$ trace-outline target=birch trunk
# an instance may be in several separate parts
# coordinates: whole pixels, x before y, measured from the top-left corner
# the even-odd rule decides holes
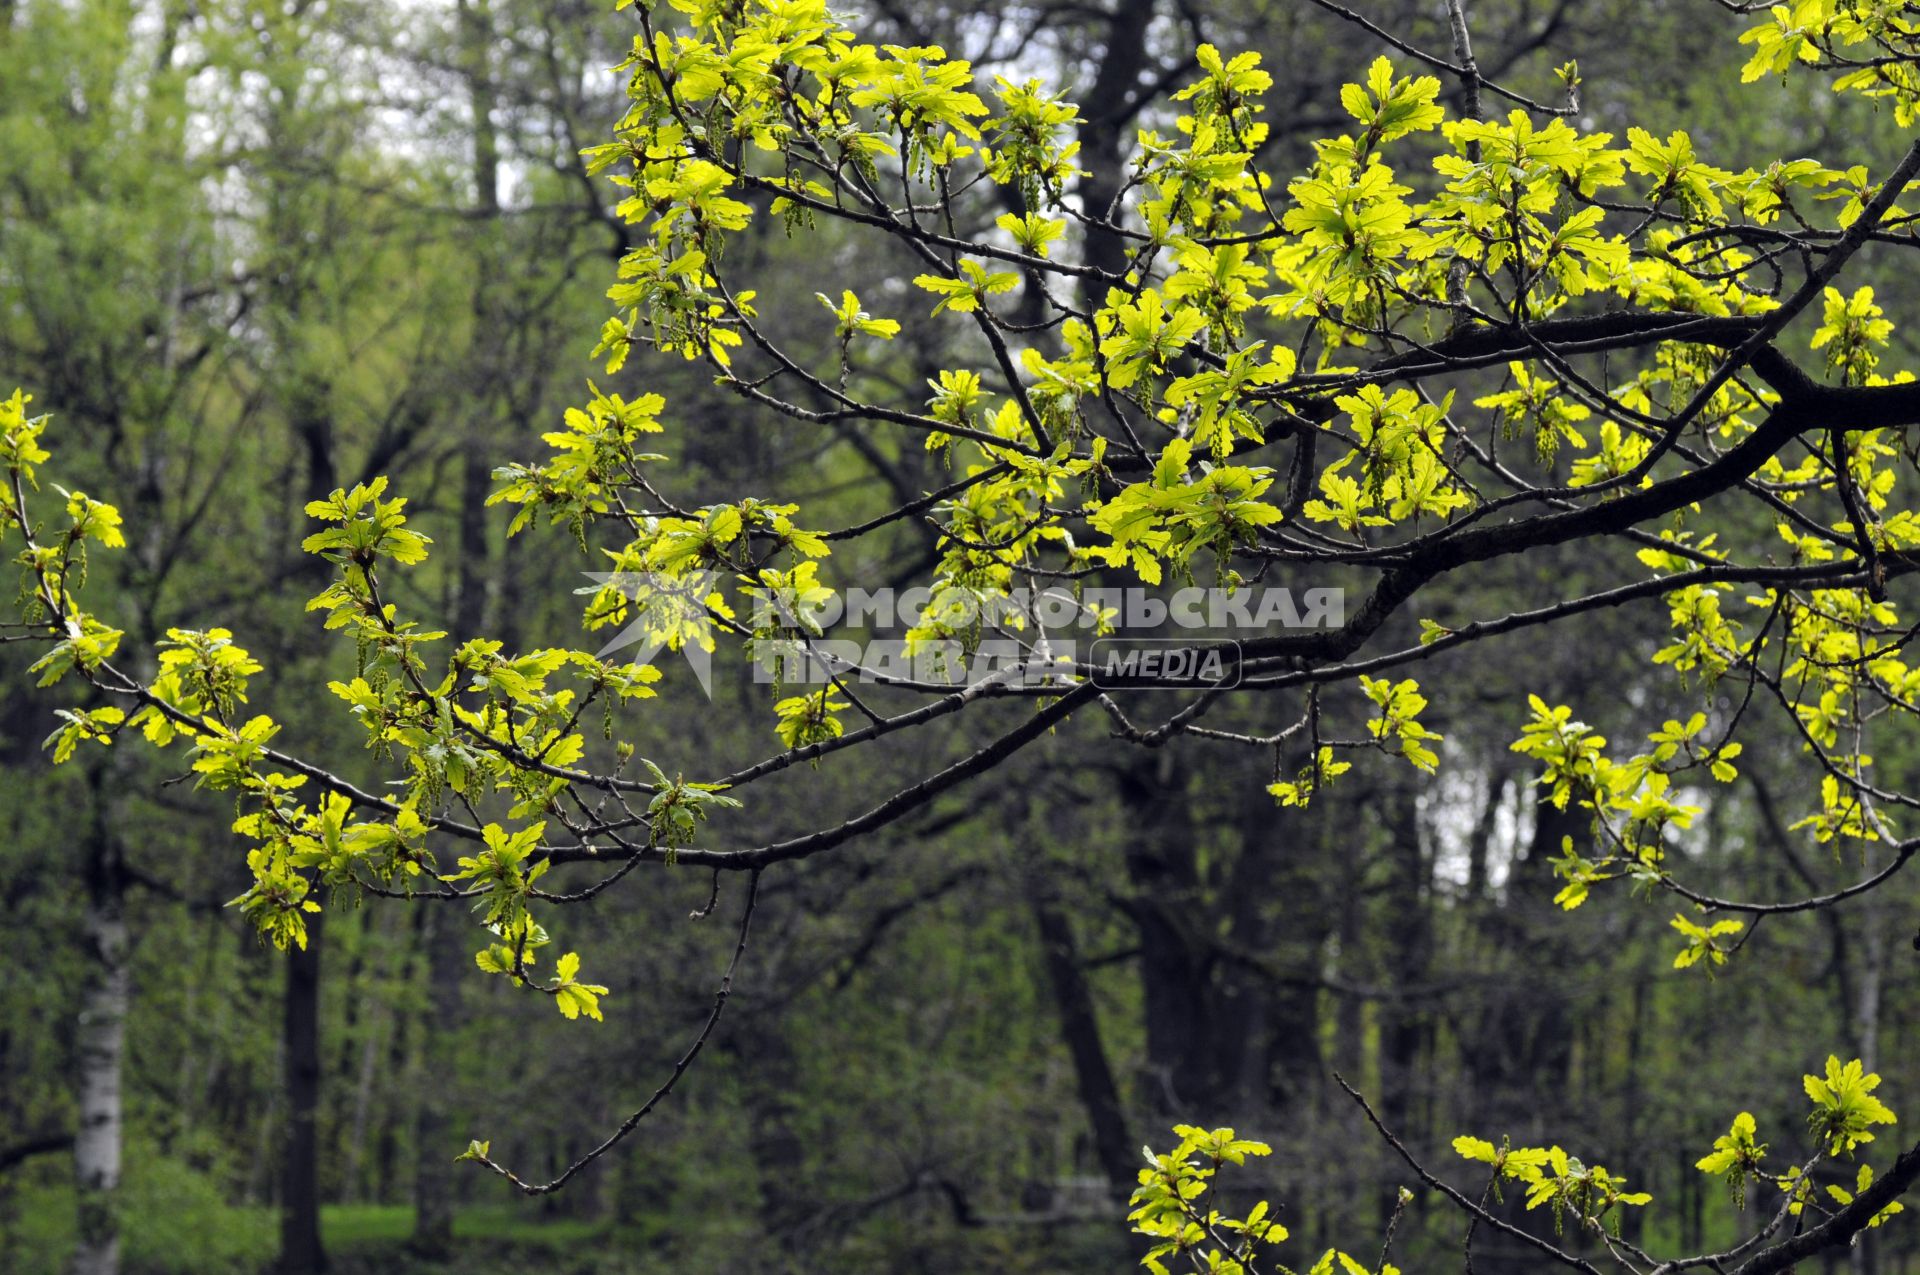
[[[77,1243],[71,1267],[72,1275],[118,1275],[120,1240],[117,1214],[122,1154],[122,1067],[129,1000],[128,931],[125,916],[125,873],[120,851],[109,830],[102,768],[90,775],[91,809],[85,852],[85,872],[88,900],[82,928],[92,968],[81,1002],[76,1043],[79,1122],[74,1148],[78,1209]]]

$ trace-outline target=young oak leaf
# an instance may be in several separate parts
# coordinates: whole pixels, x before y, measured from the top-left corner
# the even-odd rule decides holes
[[[556,965],[556,982],[549,988],[554,992],[560,1012],[569,1020],[576,1019],[583,1013],[595,1021],[604,1020],[598,1000],[608,992],[607,986],[577,982],[580,960],[578,953],[570,952],[560,957]]]
[[[1875,1140],[1871,1125],[1897,1123],[1896,1114],[1872,1094],[1882,1080],[1878,1074],[1866,1072],[1862,1060],[1856,1059],[1842,1065],[1837,1057],[1829,1055],[1823,1076],[1808,1074],[1803,1077],[1803,1088],[1815,1107],[1808,1117],[1809,1128],[1832,1158],[1851,1153],[1857,1146]]]

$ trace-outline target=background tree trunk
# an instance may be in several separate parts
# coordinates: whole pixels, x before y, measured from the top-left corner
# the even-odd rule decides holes
[[[470,419],[478,427],[489,421],[503,373],[499,298],[499,145],[492,117],[496,102],[489,55],[493,35],[488,7],[470,0],[458,4],[459,32],[472,127],[472,175],[481,241],[476,254],[482,268],[470,302],[476,327],[476,346],[472,369]],[[486,626],[492,566],[485,503],[491,488],[491,464],[479,438],[469,438],[462,463],[457,578],[451,629],[456,644],[479,635]],[[453,1141],[445,1088],[430,1082],[419,1116],[413,1250],[427,1256],[444,1256],[451,1251],[453,1223]],[[446,1077],[457,1064],[457,1028],[462,1020],[462,980],[472,972],[472,959],[462,935],[457,912],[442,911],[428,927],[430,1001],[435,1029],[426,1043],[430,1077]],[[497,635],[511,644],[510,632]]]
[[[78,1199],[77,1242],[71,1267],[72,1275],[118,1275],[120,1238],[117,1216],[123,1141],[122,1069],[129,998],[129,941],[125,913],[125,867],[121,849],[111,833],[106,806],[106,766],[103,762],[89,771],[89,803],[84,866],[87,900],[83,929],[91,976],[82,995],[76,1044],[79,1126],[73,1145]]]
[[[428,1033],[425,1049],[427,1068],[420,1091],[423,1100],[417,1114],[416,1169],[414,1183],[415,1223],[410,1246],[420,1256],[443,1258],[451,1252],[453,1215],[452,1178],[457,1149],[446,1104],[447,1074],[454,1065],[458,1038],[455,1029],[462,1012],[461,980],[471,968],[471,958],[463,952],[457,914],[444,908],[433,911],[426,926],[430,1016],[437,1030]]]
[[[1118,795],[1127,814],[1128,831],[1122,846],[1129,882],[1128,911],[1139,935],[1146,1053],[1145,1104],[1162,1117],[1200,1122],[1213,1118],[1214,1096],[1210,1082],[1210,954],[1188,927],[1203,904],[1193,849],[1195,838],[1185,776],[1168,750],[1153,750],[1131,758],[1119,775]]]
[[[327,1268],[320,1232],[318,1167],[318,1111],[322,1072],[320,1050],[320,969],[325,913],[309,916],[307,947],[288,950],[284,1012],[285,1076],[289,1118],[282,1165],[281,1275],[316,1275]]]
[[[1122,1196],[1131,1188],[1138,1165],[1134,1142],[1127,1129],[1124,1112],[1100,1030],[1098,1018],[1078,952],[1069,917],[1044,892],[1043,882],[1032,883],[1031,904],[1048,979],[1059,1013],[1063,1038],[1071,1058],[1081,1100],[1087,1114],[1097,1159],[1105,1176]]]

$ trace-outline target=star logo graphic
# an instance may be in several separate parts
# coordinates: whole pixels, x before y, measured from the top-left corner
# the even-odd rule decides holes
[[[715,598],[721,574],[713,571],[696,571],[681,575],[652,572],[584,572],[595,585],[575,591],[595,596],[589,611],[589,628],[624,621],[624,626],[595,654],[598,659],[631,647],[634,664],[651,665],[663,649],[681,653],[704,693],[711,699],[712,654],[714,649],[714,614],[709,601]]]

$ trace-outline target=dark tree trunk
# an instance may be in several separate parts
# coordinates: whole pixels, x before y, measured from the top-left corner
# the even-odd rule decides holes
[[[1389,965],[1398,988],[1413,987],[1427,977],[1431,946],[1430,865],[1422,843],[1413,788],[1400,783],[1391,790],[1384,805],[1389,843],[1386,853],[1391,866],[1389,915],[1395,928]],[[1381,1049],[1382,1105],[1389,1123],[1403,1137],[1418,1141],[1424,1133],[1419,1120],[1424,1110],[1421,1056],[1428,1029],[1425,1013],[1415,1000],[1404,996],[1389,1003],[1384,1018]]]
[[[1103,1172],[1119,1194],[1132,1187],[1138,1165],[1134,1142],[1130,1135],[1069,919],[1035,882],[1031,903],[1046,971],[1060,1017],[1062,1035],[1073,1063],[1078,1091],[1089,1122],[1095,1153]]]
[[[284,1275],[316,1275],[327,1268],[320,1233],[318,1166],[318,1111],[322,1072],[320,1049],[320,972],[325,913],[309,916],[307,946],[289,948],[284,1009],[285,1078],[288,1107],[288,1124],[283,1157],[280,1272]]]
[[[1469,1126],[1511,1131],[1516,1141],[1543,1135],[1538,1119],[1552,1095],[1562,1093],[1572,1070],[1575,1023],[1563,989],[1550,975],[1575,959],[1558,918],[1549,860],[1559,855],[1567,836],[1579,847],[1591,837],[1590,816],[1571,803],[1565,812],[1542,800],[1534,805],[1535,825],[1525,856],[1514,864],[1506,883],[1504,905],[1489,917],[1487,930],[1503,951],[1510,978],[1488,986],[1472,1048],[1480,1070],[1470,1100],[1474,1110]],[[1554,1237],[1550,1209],[1525,1210],[1515,1193],[1510,1193],[1504,1217],[1519,1228],[1546,1239]],[[1700,1175],[1683,1174],[1682,1190],[1692,1190]],[[1503,1247],[1495,1240],[1490,1253]]]
[[[472,171],[479,229],[479,279],[470,302],[475,324],[471,420],[489,421],[503,372],[500,338],[503,320],[496,300],[501,264],[496,237],[499,232],[499,148],[492,115],[496,103],[491,64],[492,29],[488,9],[480,0],[460,0],[458,11],[472,128]],[[468,438],[463,460],[457,575],[451,629],[456,644],[478,636],[486,626],[492,567],[485,508],[492,476],[483,437]],[[454,1138],[447,1108],[448,1090],[444,1085],[427,1092],[419,1110],[413,1250],[429,1257],[445,1257],[452,1248]],[[461,982],[473,969],[458,914],[446,913],[428,928],[428,973],[433,1026],[425,1041],[430,1075],[450,1078],[456,1066],[454,1036],[463,1017]]]
[[[1319,989],[1315,980],[1326,939],[1336,919],[1323,894],[1325,805],[1290,811],[1277,808],[1260,783],[1248,781],[1238,820],[1238,849],[1224,889],[1228,921],[1226,939],[1237,956],[1262,959],[1283,974],[1299,970],[1300,979],[1262,977],[1239,959],[1228,961],[1212,1011],[1219,1042],[1216,1084],[1233,1112],[1265,1106],[1276,1112],[1297,1112],[1314,1099],[1326,1068],[1320,1033]]]
[[[325,913],[314,913],[307,916],[307,946],[290,948],[287,955],[282,1044],[289,1126],[281,1148],[281,1248],[277,1267],[285,1275],[310,1275],[326,1268],[319,1227],[318,1112],[321,1074],[320,969]],[[305,448],[308,500],[325,499],[338,485],[338,466],[328,387],[303,378],[295,385],[289,416]],[[301,564],[302,573],[323,579],[330,568],[316,555]],[[289,299],[290,311],[298,301]]]
[[[1164,1116],[1201,1122],[1212,1103],[1208,988],[1212,957],[1190,928],[1202,902],[1185,781],[1170,750],[1153,750],[1131,757],[1120,778],[1119,793],[1129,829],[1123,847],[1130,888],[1128,910],[1138,932],[1146,1034],[1146,1103]]]
[[[471,967],[471,957],[466,954],[457,913],[441,908],[430,916],[425,928],[431,1025],[424,1035],[423,1053],[427,1064],[417,1116],[416,1168],[414,1182],[415,1226],[408,1246],[421,1256],[438,1259],[450,1255],[453,1236],[453,1189],[454,1157],[459,1149],[447,1106],[454,1069],[457,1064],[457,1031],[462,1012],[461,982]]]
[[[1078,186],[1087,216],[1104,219],[1123,186],[1125,149],[1132,136],[1131,122],[1141,106],[1135,91],[1148,65],[1146,34],[1154,13],[1156,0],[1120,0],[1108,18],[1108,31],[1098,70],[1086,99],[1088,107],[1078,133],[1087,174]],[[1087,264],[1117,274],[1124,273],[1127,252],[1125,240],[1110,234],[1089,234],[1087,245]],[[1103,298],[1104,286],[1091,283],[1093,301]]]

